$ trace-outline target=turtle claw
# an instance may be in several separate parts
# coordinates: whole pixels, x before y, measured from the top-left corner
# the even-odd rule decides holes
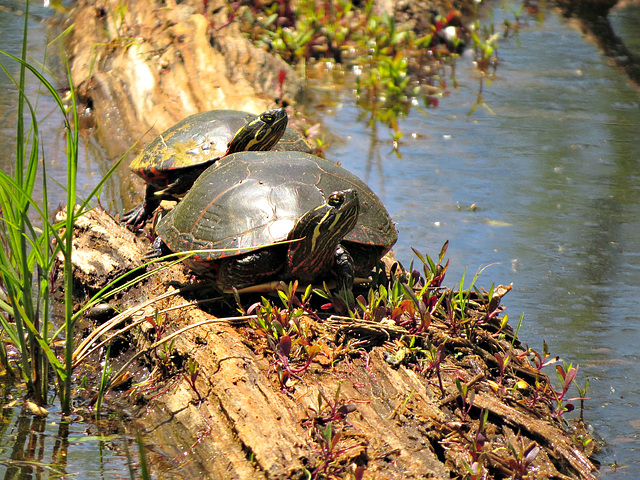
[[[146,208],[144,202],[123,215],[121,222],[126,226],[134,231],[138,229],[144,225],[145,221],[149,218],[149,214]]]
[[[160,206],[161,198],[156,195],[156,188],[151,185],[147,185],[145,192],[145,197],[143,202],[128,212],[125,213],[122,218],[122,223],[133,231],[139,230],[152,215],[155,210]]]
[[[347,250],[340,244],[339,244],[334,255],[335,260],[334,273],[336,274],[337,290],[351,290],[353,286],[355,273],[354,270],[353,259]]]
[[[172,253],[171,251],[163,241],[160,237],[156,237],[152,245],[151,250],[147,251],[144,255],[145,260],[151,260],[163,257]]]

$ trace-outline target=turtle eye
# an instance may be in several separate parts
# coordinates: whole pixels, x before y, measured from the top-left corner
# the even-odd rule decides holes
[[[335,207],[340,207],[343,203],[345,198],[343,193],[341,192],[335,192],[331,194],[327,200],[327,204],[330,206]]]

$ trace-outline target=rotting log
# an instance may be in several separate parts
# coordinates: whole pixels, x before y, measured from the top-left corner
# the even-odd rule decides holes
[[[410,332],[390,322],[366,322],[333,316],[324,321],[304,316],[308,337],[319,350],[308,368],[283,379],[281,361],[258,330],[242,319],[214,318],[219,304],[207,304],[206,285],[199,283],[179,264],[159,272],[109,302],[119,310],[157,297],[173,285],[177,292],[135,313],[135,318],[120,317],[121,324],[142,318],[133,335],[126,336],[129,351],[115,354],[114,365],[133,354],[143,352],[128,368],[138,385],[127,391],[136,427],[145,433],[153,466],[172,478],[249,479],[304,478],[304,472],[334,474],[341,479],[356,471],[365,478],[388,479],[450,478],[463,477],[475,460],[488,471],[487,478],[506,478],[527,458],[528,478],[597,479],[596,469],[588,454],[573,441],[579,432],[554,415],[551,404],[533,400],[534,379],[548,387],[548,379],[527,361],[525,353],[508,328],[503,335],[497,322],[477,326],[473,339],[452,335],[446,322],[434,316],[428,330],[415,336],[417,342],[444,347],[440,368],[443,388],[441,392],[435,371],[412,361],[391,362],[388,357],[405,344]],[[94,209],[78,224],[73,260],[78,282],[90,284],[89,292],[113,277],[83,264],[88,258],[94,266],[95,245],[101,244],[103,258],[141,257],[148,244],[135,238],[100,209]],[[180,329],[200,322],[204,324],[176,335],[169,349],[148,346]],[[512,358],[502,380],[497,368],[487,359],[497,352]],[[462,398],[456,379],[473,394]],[[515,388],[516,381],[526,379],[528,389]],[[120,240],[105,243],[105,232]],[[481,416],[487,411],[487,423],[481,427]],[[498,298],[510,289],[496,289]],[[197,365],[196,376],[189,366]]]

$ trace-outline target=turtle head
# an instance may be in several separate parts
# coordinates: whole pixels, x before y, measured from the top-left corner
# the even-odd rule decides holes
[[[360,206],[356,190],[345,190],[332,192],[326,199],[325,203],[305,213],[297,222],[289,236],[289,240],[299,239],[299,241],[291,243],[289,249],[287,267],[291,276],[304,280],[311,280],[325,273],[333,267],[336,250],[342,238],[356,226]]]
[[[263,151],[270,150],[280,139],[284,133],[288,122],[288,116],[284,107],[270,110],[264,112],[252,119],[246,124],[238,130],[229,144],[228,154],[244,151]]]

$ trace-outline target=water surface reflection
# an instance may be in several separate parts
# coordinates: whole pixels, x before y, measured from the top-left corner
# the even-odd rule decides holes
[[[452,263],[448,276],[450,283],[458,280],[466,268],[469,277],[484,265],[496,263],[482,274],[480,284],[514,282],[514,290],[505,300],[512,319],[525,312],[524,340],[538,350],[546,339],[554,353],[561,353],[567,362],[580,363],[581,373],[591,379],[588,417],[608,439],[613,449],[601,459],[630,467],[616,472],[616,478],[637,478],[640,474],[639,403],[640,351],[640,321],[635,300],[640,288],[640,137],[640,97],[619,72],[610,68],[594,47],[547,10],[544,23],[522,25],[519,40],[500,43],[497,77],[484,91],[484,99],[496,115],[481,107],[471,116],[466,115],[476,101],[477,81],[468,58],[461,59],[457,69],[460,88],[427,114],[415,109],[402,124],[401,160],[391,154],[392,144],[382,126],[374,137],[357,123],[358,111],[346,93],[325,120],[327,127],[337,136],[349,135],[349,141],[335,143],[326,153],[366,179],[383,198],[400,229],[397,257],[407,264],[412,257],[410,246],[435,256],[446,239],[452,241],[448,253]],[[494,23],[500,25],[504,14],[496,9]],[[615,475],[605,468],[603,478]]]

